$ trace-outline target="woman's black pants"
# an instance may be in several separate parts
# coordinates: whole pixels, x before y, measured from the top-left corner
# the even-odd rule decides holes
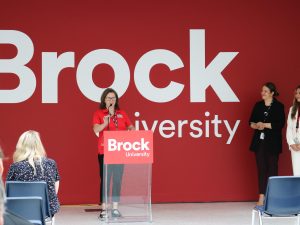
[[[279,153],[272,153],[268,152],[264,146],[263,140],[259,146],[259,147],[255,153],[257,166],[258,178],[259,194],[265,194],[269,177],[272,176],[278,176],[278,165]]]
[[[123,177],[124,165],[122,164],[109,164],[107,167],[107,183],[106,185],[104,174],[105,176],[106,170],[106,169],[104,165],[104,155],[102,155],[98,154],[98,158],[100,174],[100,204],[105,202],[105,193],[107,188],[107,195],[109,196],[110,191],[112,188],[112,202],[118,202],[120,201],[120,197],[122,178]],[[112,185],[109,184],[113,183],[112,184]],[[111,188],[109,187],[112,186]]]

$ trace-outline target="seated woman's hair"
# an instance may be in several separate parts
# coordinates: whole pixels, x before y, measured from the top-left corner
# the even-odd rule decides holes
[[[20,137],[17,143],[15,153],[14,151],[13,160],[15,162],[19,162],[24,160],[28,160],[29,164],[33,167],[34,171],[35,174],[36,172],[35,162],[41,163],[43,157],[46,157],[46,153],[43,145],[41,141],[39,133],[35,131],[31,130],[28,131],[24,132]]]

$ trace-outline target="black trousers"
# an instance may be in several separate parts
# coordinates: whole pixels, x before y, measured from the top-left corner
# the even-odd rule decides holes
[[[111,189],[112,189],[112,193],[111,198],[112,196],[112,202],[119,202],[120,200],[120,196],[122,180],[124,168],[124,164],[111,164],[107,166],[107,184],[105,184],[104,176],[106,172],[106,170],[104,166],[104,155],[102,155],[98,154],[98,159],[100,174],[100,204],[105,202],[106,201],[105,196],[106,188],[107,190],[107,195],[110,196],[109,194]]]
[[[268,152],[264,146],[264,142],[262,140],[259,146],[259,147],[255,153],[257,166],[258,178],[259,194],[265,194],[269,177],[272,176],[278,176],[278,165],[279,153],[272,153]]]

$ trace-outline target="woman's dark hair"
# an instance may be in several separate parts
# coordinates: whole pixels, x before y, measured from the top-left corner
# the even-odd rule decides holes
[[[106,106],[105,99],[109,93],[114,93],[114,94],[116,97],[115,109],[120,109],[119,106],[119,100],[117,92],[113,89],[112,88],[109,88],[105,89],[101,96],[99,108],[101,109],[105,109],[107,108]]]
[[[275,84],[271,82],[268,82],[263,85],[268,88],[272,94],[273,91],[274,94],[273,95],[274,97],[279,96],[279,93],[276,88]]]
[[[300,104],[295,97],[294,97],[292,109],[291,116],[292,119],[296,119],[295,116],[296,118],[296,114],[300,106]],[[299,88],[300,90],[300,85],[298,85],[295,90],[295,94]],[[300,113],[299,111],[298,113]]]

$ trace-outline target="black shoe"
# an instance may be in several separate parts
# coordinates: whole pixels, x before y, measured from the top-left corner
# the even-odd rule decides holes
[[[102,210],[102,208],[100,212],[99,218],[102,219],[107,217],[107,213],[106,210]]]
[[[112,209],[111,213],[112,217],[117,218],[122,216],[119,210],[117,209]]]

